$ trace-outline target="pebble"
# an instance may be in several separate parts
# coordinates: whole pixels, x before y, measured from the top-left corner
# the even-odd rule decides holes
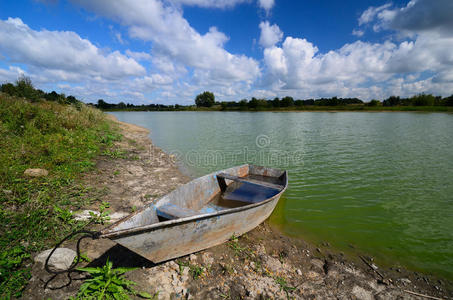
[[[189,260],[192,262],[195,262],[197,258],[198,257],[194,254],[192,254],[189,256]]]
[[[299,269],[297,269],[296,272],[300,277],[302,275],[302,271]]]

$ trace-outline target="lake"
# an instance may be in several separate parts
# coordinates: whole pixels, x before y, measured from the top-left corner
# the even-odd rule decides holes
[[[115,116],[122,121],[136,124],[150,129],[153,143],[168,153],[175,154],[180,161],[182,170],[194,177],[227,167],[245,163],[251,163],[281,168],[289,171],[289,187],[271,218],[271,222],[277,225],[288,235],[301,237],[316,244],[328,242],[336,249],[350,253],[365,253],[376,258],[379,263],[391,266],[401,265],[412,269],[453,279],[453,114],[434,113],[373,112],[183,112],[114,112]]]

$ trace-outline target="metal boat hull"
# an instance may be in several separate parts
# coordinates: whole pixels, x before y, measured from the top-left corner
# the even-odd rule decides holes
[[[103,230],[101,237],[108,238],[125,247],[156,263],[179,257],[224,243],[233,235],[241,235],[253,229],[269,217],[274,209],[281,195],[287,187],[287,175],[285,171],[246,165],[236,167],[212,173],[194,180],[182,186],[140,211],[133,214]],[[220,192],[215,175],[223,172],[242,177],[248,175],[250,171],[267,176],[278,175],[283,184],[282,190],[273,196],[260,202],[233,208],[224,209],[212,212],[204,212],[202,205],[208,203],[211,198]],[[201,214],[193,216],[161,222],[157,222],[152,215],[156,207],[169,202],[199,210]]]

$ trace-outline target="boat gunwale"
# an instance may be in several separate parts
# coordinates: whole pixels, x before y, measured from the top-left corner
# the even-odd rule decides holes
[[[229,208],[211,213],[202,214],[160,222],[148,225],[108,232],[110,229],[147,209],[152,204],[157,202],[166,196],[165,195],[158,199],[156,201],[145,206],[139,210],[101,230],[99,238],[104,238],[115,239],[149,231],[152,231],[167,227],[171,227],[180,224],[214,217],[238,212],[251,209],[268,203],[278,198],[286,191],[288,184],[288,174],[287,170],[282,171],[285,176],[285,183],[282,190],[275,195],[262,201],[234,208]],[[217,171],[204,176],[216,175],[222,171]],[[279,169],[271,168],[277,170]]]

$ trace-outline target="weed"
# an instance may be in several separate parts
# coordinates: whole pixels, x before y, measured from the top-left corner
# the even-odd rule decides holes
[[[134,268],[113,268],[113,265],[108,259],[106,263],[103,267],[93,268],[79,268],[76,270],[89,273],[91,278],[84,281],[75,299],[129,299],[129,295],[137,296],[148,299],[152,299],[156,297],[148,293],[135,291],[133,287],[136,283],[124,278],[124,274],[129,271],[136,269]]]
[[[107,156],[113,159],[117,159],[119,158],[124,159],[128,156],[126,156],[126,151],[116,149],[114,150],[106,149],[102,154],[102,155]]]
[[[289,298],[289,293],[297,288],[295,287],[289,286],[285,278],[283,277],[275,276],[274,279],[276,283],[280,286],[280,290],[282,290],[286,293],[288,300]]]
[[[120,174],[120,172],[121,171],[117,170],[113,172],[113,176],[114,174],[115,176]]]
[[[187,266],[189,268],[189,272],[193,279],[197,280],[197,279],[203,275],[204,271],[204,267],[193,264],[188,263],[190,262],[184,261],[177,261],[177,263],[179,267],[179,275],[182,275],[184,271],[184,270]]]
[[[110,220],[109,211],[105,210],[110,207],[110,204],[107,202],[102,202],[100,206],[99,207],[99,214],[97,214],[91,211],[89,212],[90,216],[90,222],[92,222],[96,224],[101,224],[103,225]]]

